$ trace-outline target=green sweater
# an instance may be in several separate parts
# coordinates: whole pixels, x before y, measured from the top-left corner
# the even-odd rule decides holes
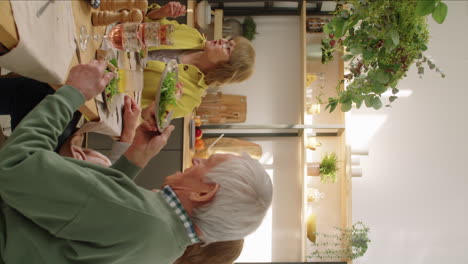
[[[109,168],[86,162],[69,158],[63,158],[54,152],[58,137],[72,117],[73,113],[84,103],[84,98],[80,92],[71,86],[64,86],[53,95],[48,96],[32,111],[22,121],[0,151],[0,263],[29,264],[103,263],[144,264],[169,264],[179,257],[190,243],[182,222],[164,200],[161,195],[136,186],[132,179],[141,170],[123,157]]]

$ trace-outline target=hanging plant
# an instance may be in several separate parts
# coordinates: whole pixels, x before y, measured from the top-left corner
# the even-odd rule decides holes
[[[398,98],[398,81],[406,76],[408,69],[415,62],[421,77],[424,73],[425,67],[437,71],[442,77],[446,76],[435,64],[433,60],[422,53],[427,50],[429,34],[426,16],[431,14],[436,22],[443,23],[447,14],[447,5],[440,0],[407,0],[403,1],[387,0],[346,0],[344,5],[337,9],[331,22],[324,26],[324,31],[328,36],[322,42],[323,64],[333,60],[334,51],[345,52],[342,59],[349,62],[348,72],[337,86],[337,97],[329,98],[326,109],[333,111],[339,104],[343,112],[349,111],[354,103],[357,109],[364,105],[379,110],[383,105],[381,97],[384,92],[392,91],[387,106]],[[340,85],[347,81],[346,90],[342,90]]]

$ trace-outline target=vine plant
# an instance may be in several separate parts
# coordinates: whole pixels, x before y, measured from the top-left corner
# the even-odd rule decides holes
[[[330,97],[326,108],[333,112],[339,104],[343,112],[349,111],[354,103],[357,109],[364,105],[379,110],[383,105],[381,97],[384,92],[390,90],[392,94],[389,98],[388,106],[398,98],[398,81],[406,76],[411,65],[415,62],[421,77],[424,73],[425,66],[436,71],[444,78],[445,74],[438,68],[430,57],[423,54],[428,48],[429,31],[426,18],[430,13],[436,22],[443,23],[447,14],[447,5],[440,0],[347,0],[334,13],[334,18],[324,27],[324,31],[328,36],[322,40],[322,62],[326,63],[333,60],[333,51],[346,51],[342,58],[348,62],[349,73],[337,85],[337,97]],[[342,90],[340,85],[347,81],[346,90]],[[318,98],[319,102],[323,103],[322,99]]]

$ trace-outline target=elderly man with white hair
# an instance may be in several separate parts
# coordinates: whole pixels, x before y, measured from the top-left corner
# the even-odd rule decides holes
[[[259,163],[248,156],[214,155],[207,159],[193,159],[193,167],[167,177],[162,190],[152,192],[137,186],[132,179],[166,143],[174,127],[170,126],[160,133],[150,123],[144,123],[138,127],[133,142],[123,156],[110,167],[61,156],[54,152],[59,136],[72,117],[74,112],[85,102],[101,92],[112,76],[105,73],[106,62],[93,61],[89,64],[76,66],[71,71],[67,83],[54,94],[48,96],[22,120],[0,151],[0,263],[19,263],[38,264],[63,263],[166,264],[173,263],[184,251],[187,246],[199,242],[207,244],[218,241],[235,240],[245,237],[259,226],[272,201],[272,186],[270,178]]]

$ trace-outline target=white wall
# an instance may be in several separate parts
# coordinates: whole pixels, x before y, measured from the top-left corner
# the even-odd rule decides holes
[[[435,59],[437,64],[445,70],[447,77],[443,79],[433,72],[427,72],[421,80],[413,69],[408,77],[399,84],[399,89],[409,89],[413,91],[411,96],[397,100],[391,108],[372,113],[380,116],[386,120],[370,140],[370,154],[363,164],[363,177],[353,179],[353,221],[361,220],[368,224],[371,230],[371,244],[366,255],[353,263],[381,264],[408,263],[415,264],[468,263],[468,212],[467,208],[468,196],[468,151],[468,112],[467,108],[468,98],[467,71],[468,63],[468,1],[445,1],[449,6],[449,14],[444,24],[438,25],[429,18],[431,36],[428,53]],[[347,122],[349,128],[353,127],[351,123],[367,111],[353,111]]]
[[[301,105],[299,104],[302,93],[300,54],[300,28],[298,16],[278,17],[260,16],[254,18],[256,23],[259,34],[253,42],[256,52],[256,63],[254,75],[248,80],[239,84],[222,87],[221,92],[229,94],[247,95],[247,119],[245,124],[297,124],[300,120]],[[299,169],[298,162],[300,154],[300,140],[297,136],[292,138],[265,138],[260,140],[252,138],[251,141],[260,144],[265,155],[272,157],[272,164],[267,166],[273,176],[274,192],[272,211],[272,219],[264,223],[270,226],[260,228],[259,233],[267,229],[271,232],[265,241],[261,242],[251,237],[246,238],[244,249],[238,262],[302,261],[302,252],[303,236],[300,228],[302,220],[301,210],[303,201],[301,180],[299,176]]]
[[[222,93],[247,95],[247,117],[246,124],[293,124],[299,122],[300,105],[301,87],[301,83],[300,79],[302,71],[300,63],[300,35],[299,16],[274,17],[270,16],[259,16],[255,18],[258,34],[253,42],[256,52],[256,60],[255,71],[252,77],[246,81],[241,83],[227,86],[222,88]]]

